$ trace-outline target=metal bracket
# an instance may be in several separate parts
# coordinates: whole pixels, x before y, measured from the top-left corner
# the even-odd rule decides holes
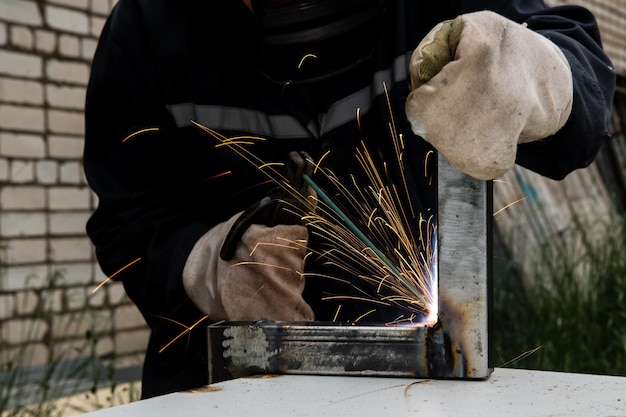
[[[492,371],[489,352],[491,290],[492,284],[492,183],[474,179],[458,171],[438,156],[438,323],[433,327],[383,326],[351,326],[320,323],[231,322],[208,326],[209,354],[209,384],[256,373],[401,376],[424,378],[442,378],[486,379]]]

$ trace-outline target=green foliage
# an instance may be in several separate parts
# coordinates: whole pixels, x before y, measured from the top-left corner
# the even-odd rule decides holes
[[[494,296],[494,337],[495,365],[529,369],[616,375],[626,375],[626,253],[626,227],[623,219],[614,219],[609,224],[585,228],[580,223],[572,230],[546,244],[540,251],[540,259],[531,273],[515,274],[503,269],[496,273]]]
[[[62,286],[63,274],[58,271],[48,278],[46,287],[38,291],[39,295],[38,304],[32,316],[32,325],[22,330],[25,340],[35,340],[30,335],[41,334],[40,326],[47,326],[45,342],[49,350],[48,363],[33,367],[33,352],[28,345],[16,348],[0,343],[0,417],[40,416],[54,417],[90,411],[119,403],[119,397],[123,396],[136,399],[135,391],[131,384],[130,393],[120,394],[117,383],[112,379],[115,370],[112,365],[104,366],[98,351],[98,339],[92,330],[97,314],[90,308],[86,299],[82,307],[69,312],[62,306],[55,305],[53,298]],[[84,391],[86,398],[79,406],[65,401],[63,397]],[[99,394],[103,391],[111,391],[103,400]]]

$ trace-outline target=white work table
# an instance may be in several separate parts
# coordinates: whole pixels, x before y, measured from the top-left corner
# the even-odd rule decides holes
[[[364,417],[368,416],[385,417],[417,416],[440,417],[456,416],[489,417],[515,416],[526,417],[543,416],[626,417],[626,378],[620,377],[506,369],[497,368],[488,380],[481,381],[327,376],[269,375],[238,379],[211,385],[196,392],[171,394],[85,414],[90,417],[161,417],[182,416],[186,417],[241,416],[249,417],[352,416]]]

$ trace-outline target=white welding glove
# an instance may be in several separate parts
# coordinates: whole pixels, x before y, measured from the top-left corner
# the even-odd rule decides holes
[[[279,225],[272,227],[252,223],[242,235],[231,259],[225,260],[220,257],[220,250],[232,227],[241,215],[239,213],[227,221],[216,225],[197,242],[186,262],[183,273],[183,281],[186,292],[197,307],[213,320],[237,320],[254,321],[264,319],[279,321],[298,321],[313,320],[314,314],[302,296],[305,284],[305,280],[302,274],[308,234],[306,227],[301,225]]]
[[[314,313],[302,296],[305,284],[303,272],[309,230],[302,224],[302,217],[315,211],[317,204],[316,193],[303,178],[303,174],[312,175],[314,164],[308,153],[295,151],[289,153],[283,175],[278,180],[281,185],[246,210],[215,226],[195,244],[186,262],[183,273],[183,284],[192,301],[213,320],[237,320],[254,321],[264,319],[279,321],[302,321],[313,320]]]
[[[412,89],[408,97],[405,110],[413,131],[430,143],[457,169],[478,179],[488,180],[498,177],[514,166],[518,144],[544,138],[557,132],[566,122],[570,114],[573,97],[572,73],[567,60],[558,47],[547,38],[515,22],[489,11],[482,11],[463,15],[437,25],[418,45],[412,56],[410,66]]]

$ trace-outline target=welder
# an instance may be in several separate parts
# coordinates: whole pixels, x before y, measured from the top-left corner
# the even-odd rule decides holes
[[[395,158],[389,128],[391,121],[403,136],[411,207],[420,212],[436,207],[436,193],[431,184],[436,164],[424,167],[424,156],[434,150],[464,173],[483,180],[494,179],[518,164],[555,180],[590,164],[607,136],[616,74],[603,50],[596,21],[588,10],[574,6],[548,8],[539,0],[480,1],[350,0],[213,0],[209,1],[119,0],[105,24],[94,59],[87,95],[84,167],[90,185],[98,196],[98,206],[86,226],[103,272],[120,280],[152,330],[144,365],[142,386],[144,398],[207,384],[206,324],[221,320],[349,321],[371,307],[357,300],[338,302],[327,295],[350,291],[353,275],[342,275],[326,262],[303,258],[320,244],[297,217],[281,211],[281,195],[259,169],[225,146],[220,147],[196,122],[226,137],[263,137],[252,149],[262,162],[287,161],[295,182],[312,168],[307,160],[322,161],[343,182],[356,173],[354,152],[361,140],[384,159]],[[277,240],[307,242],[298,251],[268,244],[251,260],[252,245]],[[379,308],[367,319],[383,323],[398,313]],[[332,280],[303,278],[311,274],[339,277]]]

